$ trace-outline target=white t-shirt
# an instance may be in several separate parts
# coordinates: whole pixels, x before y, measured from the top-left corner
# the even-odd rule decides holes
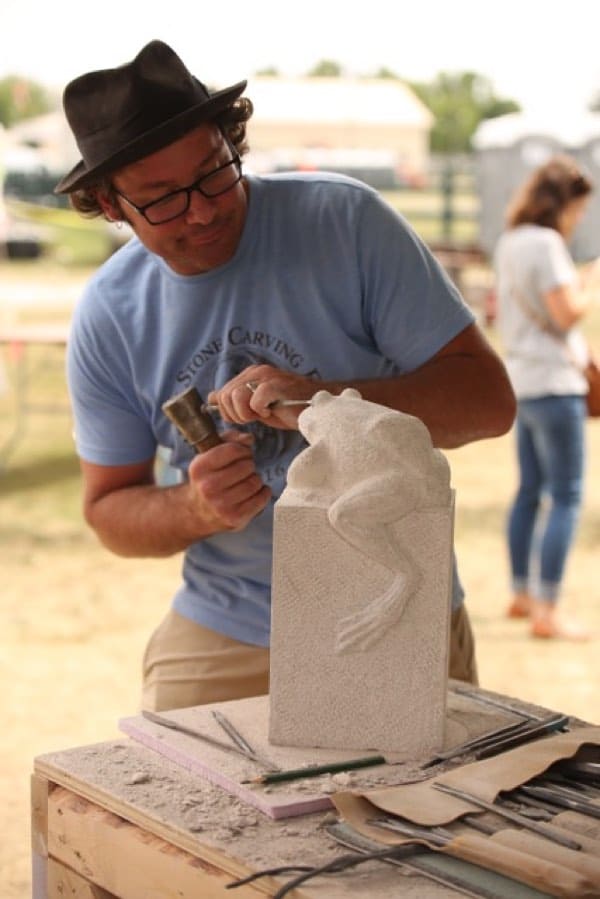
[[[504,346],[506,366],[517,397],[521,399],[553,395],[584,395],[588,386],[578,366],[585,364],[587,354],[586,343],[580,331],[574,327],[563,333],[552,322],[544,300],[544,295],[555,288],[572,284],[577,280],[577,273],[564,239],[556,230],[532,224],[526,224],[507,231],[502,235],[496,248],[494,261],[500,335]],[[551,328],[551,334],[544,327]]]

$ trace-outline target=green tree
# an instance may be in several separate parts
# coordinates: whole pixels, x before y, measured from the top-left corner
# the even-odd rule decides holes
[[[389,68],[384,66],[375,72],[371,77],[378,79],[384,79],[401,80],[399,75]]]
[[[0,123],[5,127],[9,127],[19,121],[48,112],[55,108],[55,104],[46,90],[37,83],[18,76],[9,76],[0,80]]]
[[[324,59],[319,62],[307,73],[308,77],[340,77],[342,74],[342,67],[336,61]]]
[[[272,66],[268,66],[255,72],[255,75],[259,77],[278,77],[280,73],[276,67]]]
[[[488,78],[473,72],[461,72],[455,73],[441,72],[431,83],[407,82],[412,89],[433,114],[434,122],[431,134],[431,150],[437,153],[455,153],[468,152],[471,148],[472,137],[477,127],[482,120],[499,116],[507,113],[520,111],[520,106],[515,101],[498,97],[495,93],[491,82]]]

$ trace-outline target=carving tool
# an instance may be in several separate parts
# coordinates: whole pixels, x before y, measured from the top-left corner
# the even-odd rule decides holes
[[[544,839],[524,833],[520,830],[502,827],[497,832],[494,842],[490,846],[498,845],[545,861],[549,861],[569,868],[586,878],[588,888],[593,884],[600,887],[600,863],[583,852],[575,852],[571,849],[549,845]],[[446,847],[447,852],[461,856],[462,852],[456,852],[457,845],[462,842],[465,847],[473,840],[469,833],[456,834],[444,827],[425,827],[415,826],[411,821],[399,820],[386,816],[370,820],[365,823],[384,829],[397,832],[409,838],[422,839],[433,846]],[[579,892],[574,895],[598,895],[598,893]],[[555,895],[573,895],[560,891]],[[477,837],[477,844],[481,847],[480,837]],[[481,858],[479,863],[485,865],[485,859]]]
[[[465,895],[482,899],[503,899],[514,894],[514,890],[489,891],[481,883],[481,877],[468,877],[475,867],[450,856],[442,856],[419,844],[387,846],[382,848],[381,844],[362,836],[345,824],[338,822],[325,826],[326,831],[341,845],[351,848],[353,853],[336,857],[322,865],[315,867],[299,864],[281,866],[262,870],[227,884],[226,890],[252,883],[263,877],[270,877],[298,872],[296,876],[287,882],[273,895],[279,897],[286,896],[312,878],[349,870],[365,862],[378,860],[400,866],[407,873],[415,873],[449,887]],[[529,891],[527,896],[543,898],[548,894]],[[514,880],[506,881],[514,886]]]
[[[600,790],[596,787],[588,783],[568,777],[556,770],[549,769],[535,779],[532,783],[538,783],[542,786],[551,785],[561,787],[577,798],[593,799],[600,800]]]
[[[301,406],[299,405],[307,406],[311,404],[312,400],[293,400],[276,400],[268,404],[268,408],[273,409],[278,407]],[[215,414],[219,414],[219,406],[215,404],[202,404],[202,410],[206,413]]]
[[[273,409],[278,407],[303,406],[311,405],[312,399],[305,400],[295,399],[282,399],[280,400],[275,400],[268,404],[268,409]],[[219,406],[215,404],[203,404],[202,408],[204,412],[211,414],[219,414]],[[259,383],[255,381],[248,381],[245,386],[253,393],[254,393]]]
[[[227,743],[216,738],[206,733],[176,722],[166,717],[150,711],[142,710],[141,714],[145,718],[155,724],[172,729],[184,734],[201,740],[217,748],[237,755],[261,765],[261,767],[270,767],[270,765],[265,765],[264,761],[258,757],[241,750],[240,747],[232,743]]]
[[[269,784],[319,776],[323,774],[339,773],[387,763],[382,755],[376,755],[320,765],[313,765],[300,768],[269,772],[251,780],[241,782],[246,783]]]
[[[212,710],[212,715],[215,720],[244,755],[248,758],[254,761],[261,761],[264,767],[274,772],[278,771],[281,769],[268,759],[257,753],[243,736],[225,715],[217,710]]]
[[[368,825],[395,832],[416,839],[422,839],[435,845],[444,845],[452,840],[456,835],[446,828],[439,826],[423,826],[417,825],[408,820],[398,818],[386,817],[379,817],[365,820]]]
[[[498,754],[547,734],[568,729],[569,716],[558,713],[548,718],[530,724],[517,733],[507,736],[482,747],[474,752],[474,757],[479,760]]]
[[[600,762],[586,761],[575,758],[559,760],[550,770],[555,770],[561,772],[570,779],[574,779],[600,790]]]
[[[165,415],[173,422],[187,442],[193,446],[197,453],[203,452],[223,442],[211,417],[207,412],[207,408],[195,387],[191,387],[167,400],[161,407]]]
[[[452,687],[452,692],[458,695],[466,696],[477,702],[495,707],[509,712],[523,719],[531,721],[542,721],[544,717],[517,709],[512,705],[501,700],[490,697],[464,687]]]
[[[366,860],[374,858],[406,869],[406,873],[418,874],[438,883],[452,888],[465,895],[482,899],[500,899],[509,895],[508,889],[514,890],[514,881],[494,872],[489,872],[490,889],[483,883],[475,867],[456,858],[437,854],[418,844],[402,844],[388,847],[389,853],[381,848],[381,843],[368,838],[354,829],[347,822],[335,822],[324,827],[325,831],[339,844],[364,855]],[[504,890],[499,888],[504,885]]]
[[[450,749],[441,751],[421,766],[422,770],[444,761],[450,760],[456,757],[482,749],[487,746],[494,745],[503,738],[511,735],[515,735],[525,730],[529,726],[529,722],[521,720],[515,723],[504,726],[474,738]]]
[[[600,820],[600,806],[583,798],[576,797],[560,787],[554,786],[542,786],[532,783],[520,785],[519,790],[520,793],[540,800],[556,807],[569,809]]]
[[[588,870],[581,871],[586,862],[576,868],[551,860],[537,858],[519,844],[515,846],[505,841],[485,839],[476,834],[455,834],[441,827],[422,827],[408,822],[385,818],[378,818],[367,822],[373,826],[402,834],[409,840],[423,841],[427,846],[501,874],[510,876],[519,881],[551,895],[591,897],[597,895],[596,884]],[[565,852],[550,848],[551,852]]]
[[[516,789],[509,794],[498,795],[495,801],[499,804],[515,811],[530,819],[550,823],[556,815],[556,808],[545,803],[520,795]]]
[[[516,723],[507,725],[496,730],[472,739],[461,745],[439,753],[420,767],[424,769],[467,753],[478,760],[484,759],[515,747],[544,734],[562,729],[568,722],[568,716],[558,714],[544,720],[523,720]]]
[[[440,782],[434,782],[432,787],[466,802],[492,812],[510,821],[534,832],[552,841],[571,849],[580,850],[581,844],[542,824],[532,820],[518,813],[492,802],[482,799],[469,793]]]

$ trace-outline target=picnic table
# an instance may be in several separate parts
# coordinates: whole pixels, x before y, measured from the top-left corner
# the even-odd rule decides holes
[[[49,406],[35,399],[35,377],[39,373],[41,364],[38,360],[34,366],[31,356],[32,347],[43,347],[54,353],[58,349],[64,351],[68,340],[70,325],[66,323],[53,323],[0,325],[0,347],[6,360],[14,374],[8,386],[14,391],[14,412],[12,426],[8,434],[0,443],[0,470],[5,467],[7,461],[26,431],[30,415],[37,411],[68,411],[66,404]]]

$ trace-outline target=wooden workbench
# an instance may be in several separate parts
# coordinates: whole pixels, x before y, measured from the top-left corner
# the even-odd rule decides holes
[[[292,872],[229,891],[226,884],[254,872],[284,865],[320,866],[347,852],[322,827],[335,816],[327,811],[276,821],[199,776],[129,738],[45,754],[35,759],[32,781],[32,829],[33,899],[168,899],[214,899],[228,897],[270,896],[293,876]],[[315,878],[289,895],[297,899],[409,898],[456,899],[460,892],[413,873],[409,876],[398,866],[370,861],[343,873]],[[510,703],[526,711],[549,712],[512,699]]]
[[[32,781],[32,827],[33,899],[64,899],[68,896],[80,899],[167,899],[212,899],[271,895],[294,874],[260,880],[234,890],[225,889],[229,882],[252,872],[286,864],[320,865],[345,852],[319,826],[332,816],[327,812],[276,821],[240,803],[237,799],[133,741],[121,740],[43,755],[36,759]],[[296,899],[344,899],[368,896],[372,899],[395,899],[399,895],[422,899],[456,899],[459,893],[418,876],[404,877],[398,867],[368,861],[350,872],[318,878],[290,894]]]

